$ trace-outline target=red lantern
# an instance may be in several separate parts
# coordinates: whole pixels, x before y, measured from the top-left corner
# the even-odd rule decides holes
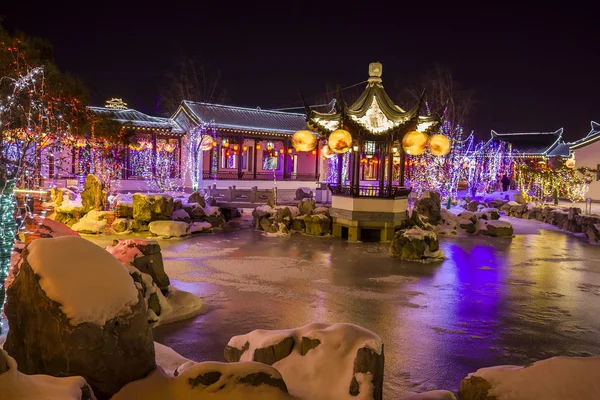
[[[260,144],[256,144],[256,149],[259,150],[261,149],[261,145]]]
[[[247,147],[245,144],[243,147],[243,151],[246,152],[247,151]]]
[[[236,143],[233,147],[234,151],[238,151],[239,147]]]
[[[292,150],[290,147],[288,150],[289,155],[290,154],[292,154]]]

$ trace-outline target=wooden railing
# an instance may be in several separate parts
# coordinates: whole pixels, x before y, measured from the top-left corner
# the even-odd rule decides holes
[[[332,195],[352,197],[363,197],[386,198],[398,198],[407,197],[411,191],[411,187],[397,186],[393,186],[389,188],[385,185],[382,189],[378,186],[357,186],[343,185],[339,186],[334,184],[329,184],[328,186],[331,191]]]
[[[273,180],[274,176],[272,172],[256,172],[256,173],[244,171],[239,176],[237,171],[218,171],[216,174],[209,171],[203,171],[203,179],[234,180],[260,180],[262,181]],[[318,181],[318,175],[313,173],[308,173],[298,174],[290,173],[290,176],[283,177],[282,173],[278,172],[275,176],[277,180],[286,180],[309,181]]]

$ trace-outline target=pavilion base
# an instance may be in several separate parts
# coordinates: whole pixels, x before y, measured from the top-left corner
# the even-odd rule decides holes
[[[368,236],[369,239],[377,239],[381,242],[388,242],[392,240],[397,228],[400,228],[408,217],[407,208],[407,197],[390,199],[382,198],[357,198],[333,195],[332,200],[332,206],[330,211],[333,221],[332,233],[334,237],[347,237],[349,242],[355,242],[363,240]]]

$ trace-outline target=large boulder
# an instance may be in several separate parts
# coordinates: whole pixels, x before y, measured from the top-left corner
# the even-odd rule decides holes
[[[86,178],[84,189],[81,194],[82,213],[86,213],[92,210],[102,210],[106,204],[107,200],[107,195],[104,184],[100,178],[92,174],[88,174]]]
[[[201,219],[204,221],[210,223],[213,228],[220,228],[224,226],[226,221],[223,215],[218,207],[212,206],[207,205],[204,209],[206,215]]]
[[[477,221],[476,228],[478,233],[485,236],[498,237],[513,237],[513,227],[509,222],[497,220],[484,220],[482,219]]]
[[[307,187],[300,187],[296,189],[295,196],[295,200],[312,199],[313,195],[313,192]]]
[[[427,222],[431,224],[438,224],[441,219],[441,198],[438,192],[430,191],[425,191],[421,196],[415,203],[414,208],[418,213],[420,215],[426,218]]]
[[[185,236],[189,234],[189,224],[185,222],[179,221],[154,221],[149,223],[149,230],[153,235],[163,237],[163,238],[180,237]]]
[[[194,191],[188,198],[188,203],[198,203],[202,208],[206,207],[206,201],[204,195],[198,191]]]
[[[494,208],[484,208],[479,211],[475,213],[477,217],[477,219],[494,220],[499,220],[500,218],[500,213],[498,209]]]
[[[169,195],[163,194],[149,194],[135,193],[133,196],[133,219],[140,221],[147,222],[170,219],[174,210],[173,198]]]
[[[313,211],[315,208],[315,200],[311,198],[307,199],[304,199],[300,200],[298,204],[299,214],[302,215],[311,215]]]
[[[117,259],[100,247],[76,235],[56,238],[35,240],[25,248],[20,271],[7,293],[6,314],[10,327],[4,348],[18,362],[20,371],[29,374],[46,374],[54,376],[83,376],[91,386],[99,399],[108,398],[127,383],[144,377],[155,368],[154,349],[152,333],[147,320],[146,305],[127,270]]]
[[[273,331],[257,330],[245,335],[233,337],[229,342],[223,354],[228,362],[243,361],[258,361],[275,367],[282,375],[290,394],[302,399],[340,399],[355,396],[362,399],[382,399],[384,364],[383,343],[377,335],[361,327],[350,324],[322,324],[315,323],[296,329]]]
[[[135,220],[131,220],[130,223],[130,229],[134,232],[145,232],[149,231],[149,223],[144,221]]]
[[[2,399],[49,399],[72,400],[90,400],[95,398],[92,390],[83,377],[78,376],[64,377],[55,377],[44,375],[26,375],[18,371],[17,362],[4,351],[0,349],[0,386]]]
[[[185,210],[181,209],[176,209],[178,210],[174,210],[171,218],[175,221],[183,221],[188,223],[192,222],[190,216]]]
[[[439,248],[439,243],[436,234],[432,231],[426,230],[416,227],[398,231],[392,240],[389,250],[391,256],[399,259],[415,261],[442,259],[444,258],[444,254]]]
[[[116,218],[113,222],[111,226],[114,232],[118,233],[122,233],[127,231],[129,228],[129,220],[125,218]]]
[[[256,362],[227,363],[213,362],[205,362],[199,363],[187,362],[175,370],[174,377],[168,376],[162,369],[158,369],[153,372],[145,379],[130,383],[115,395],[111,400],[156,399],[245,399],[268,399],[289,400],[296,399],[288,394],[288,390],[280,372],[274,368],[264,364]]]
[[[117,202],[116,207],[115,213],[118,217],[123,218],[133,218],[133,204],[128,202]]]
[[[331,225],[331,219],[329,216],[322,214],[314,214],[312,215],[306,215],[304,219],[305,227],[305,233],[309,235],[320,236],[326,235],[330,233]]]
[[[186,203],[182,205],[183,210],[186,212],[193,221],[202,221],[206,214],[203,207],[198,203]]]

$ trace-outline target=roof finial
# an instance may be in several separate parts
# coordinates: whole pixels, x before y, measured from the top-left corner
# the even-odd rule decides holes
[[[382,82],[381,75],[382,77],[382,64],[379,62],[374,62],[369,64],[369,76],[370,76],[368,80],[369,83],[378,83]]]

